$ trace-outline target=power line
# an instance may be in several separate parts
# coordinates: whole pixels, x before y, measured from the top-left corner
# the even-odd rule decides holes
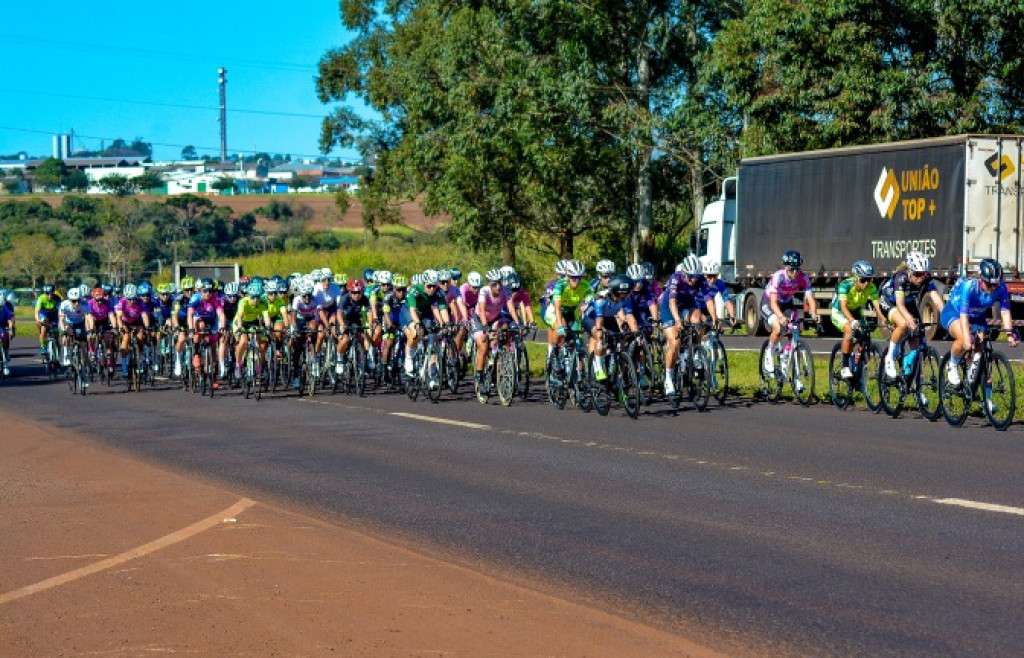
[[[24,35],[0,33],[0,39],[7,39],[17,41],[43,44],[57,48],[77,50],[98,51],[116,51],[151,56],[209,63],[215,58],[211,55],[195,55],[188,52],[176,51],[167,51],[93,43],[73,42],[62,40],[55,40]],[[317,72],[316,67],[305,64],[256,60],[233,57],[223,57],[217,56],[215,61],[245,68],[270,69],[288,72]]]
[[[184,109],[220,111],[218,106],[209,106],[185,104],[95,96],[31,90],[15,89],[0,89],[0,92],[18,94],[34,95],[50,97],[100,101],[105,102],[123,103]],[[319,114],[228,107],[226,111],[230,112],[247,114],[322,119],[325,115]]]

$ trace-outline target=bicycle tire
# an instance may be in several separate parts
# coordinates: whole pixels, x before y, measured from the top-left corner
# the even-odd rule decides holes
[[[882,408],[888,416],[894,419],[898,417],[902,411],[906,395],[909,389],[909,385],[916,377],[922,354],[918,353],[914,357],[914,372],[908,376],[901,374],[895,378],[888,377],[883,366],[878,370],[877,378]],[[901,368],[899,361],[896,367]]]
[[[1015,377],[1011,366],[1008,360],[1003,354],[993,351],[990,360],[986,369],[988,377],[983,392],[983,409],[986,417],[993,428],[999,431],[1004,431],[1012,424],[1015,412],[1016,400]],[[998,386],[1000,393],[1005,393],[1005,397],[997,403],[993,401],[993,393],[997,387],[996,377],[998,372],[999,379]],[[1001,415],[997,416],[997,410]]]
[[[918,357],[918,362],[915,368],[914,385],[915,393],[918,409],[922,416],[928,420],[935,422],[942,415],[941,390],[939,382],[941,377],[941,363],[937,353],[933,348],[929,347]],[[928,406],[934,399],[934,407]]]
[[[547,392],[548,401],[559,410],[564,410],[568,395],[564,372],[561,381],[557,377],[558,372],[555,368],[563,362],[563,357],[560,347],[552,350],[547,360],[547,364],[545,370],[545,381]]]
[[[804,343],[799,343],[794,350],[790,359],[791,384],[795,396],[800,404],[805,407],[811,405],[814,395],[815,374],[813,356],[810,350]],[[799,369],[799,377],[796,375]]]
[[[607,416],[610,410],[612,398],[609,388],[609,377],[602,381],[597,380],[594,372],[593,357],[587,357],[587,386],[594,410],[601,416]]]
[[[766,352],[771,347],[767,338],[763,343],[759,355],[758,365],[762,387],[762,393],[768,401],[776,402],[780,399],[782,392],[782,380],[779,374],[781,364],[777,353],[772,355],[774,366],[774,372],[768,373],[764,367],[764,356]]]
[[[619,353],[618,358],[618,371],[617,382],[620,400],[624,407],[627,416],[635,420],[639,417],[641,407],[643,403],[641,388],[635,365],[627,354]]]
[[[360,397],[364,397],[366,392],[367,376],[366,352],[361,343],[356,343],[353,366],[355,382],[355,392]]]
[[[517,387],[516,366],[516,360],[514,350],[502,347],[498,352],[495,365],[496,375],[496,391],[498,399],[502,406],[510,406],[515,396]]]
[[[214,363],[215,358],[214,354],[214,350],[211,346],[207,345],[205,351],[204,373],[206,393],[210,398],[214,397],[216,390],[216,369],[218,364]]]
[[[949,383],[947,371],[950,355],[946,354],[943,358],[940,367],[940,391],[942,412],[948,424],[955,427],[962,426],[969,412],[971,404],[971,395],[969,390],[963,385],[966,380],[965,368],[963,360],[959,365],[961,380],[960,386],[954,386]]]
[[[438,349],[434,343],[428,347],[424,360],[426,375],[425,380],[427,397],[433,405],[439,402],[443,387],[442,372],[444,366]],[[434,386],[431,386],[432,380],[435,376],[437,380],[433,382]],[[433,374],[429,371],[433,368],[437,371]]]
[[[516,345],[517,365],[516,369],[517,379],[517,393],[520,398],[527,401],[530,390],[531,378],[529,356],[525,343],[518,341]]]
[[[706,410],[711,396],[710,382],[708,370],[710,366],[707,351],[703,346],[692,344],[687,368],[689,377],[688,387],[690,400],[698,411],[702,412]]]
[[[729,374],[728,355],[724,345],[716,335],[709,343],[707,347],[711,360],[710,366],[712,395],[720,405],[724,405],[728,395],[729,381]]]

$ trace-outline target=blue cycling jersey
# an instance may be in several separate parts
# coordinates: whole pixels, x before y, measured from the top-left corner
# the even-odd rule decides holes
[[[975,278],[963,278],[957,281],[949,295],[947,307],[952,309],[958,314],[965,314],[973,321],[984,320],[986,316],[996,304],[1000,304],[1003,309],[1010,309],[1010,303],[1008,290],[1004,282],[990,292],[982,290],[980,280]]]

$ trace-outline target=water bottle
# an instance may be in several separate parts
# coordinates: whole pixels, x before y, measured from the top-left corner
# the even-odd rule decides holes
[[[788,372],[789,359],[790,359],[792,351],[792,344],[787,342],[784,347],[781,354],[780,359],[781,368],[783,373]]]
[[[903,357],[902,362],[903,375],[908,376],[912,373],[914,362],[917,355],[917,349],[909,350]]]
[[[981,353],[976,351],[972,357],[971,363],[968,368],[967,375],[967,379],[970,384],[973,384],[977,375],[980,365]]]

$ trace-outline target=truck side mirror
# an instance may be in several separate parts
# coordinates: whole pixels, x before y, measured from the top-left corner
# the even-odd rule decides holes
[[[691,253],[697,253],[698,249],[698,236],[696,232],[692,232],[689,238],[689,249]]]

